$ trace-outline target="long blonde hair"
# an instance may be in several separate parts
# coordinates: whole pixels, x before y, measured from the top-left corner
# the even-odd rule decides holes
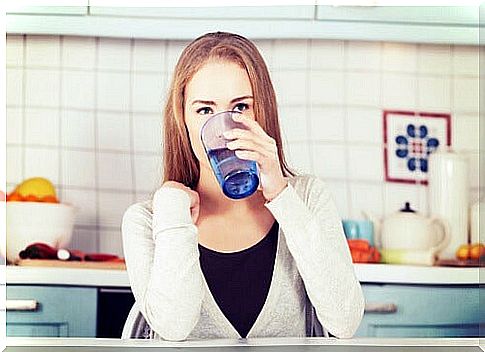
[[[253,92],[255,119],[269,136],[276,141],[281,170],[285,176],[296,175],[288,166],[284,156],[277,110],[276,98],[267,67],[256,46],[249,40],[239,35],[225,32],[215,32],[206,34],[192,41],[183,51],[176,65],[164,111],[163,137],[163,179],[162,183],[170,180],[179,182],[193,189],[195,188],[199,180],[199,163],[191,147],[188,133],[184,120],[185,89],[188,83],[195,73],[210,59],[220,59],[237,63],[247,71]]]

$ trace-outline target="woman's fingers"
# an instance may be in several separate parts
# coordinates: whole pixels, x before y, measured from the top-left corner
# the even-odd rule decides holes
[[[233,114],[233,120],[242,124],[250,130],[262,138],[266,139],[267,141],[271,140],[273,139],[269,136],[267,134],[259,124],[258,122],[243,115],[237,114]]]

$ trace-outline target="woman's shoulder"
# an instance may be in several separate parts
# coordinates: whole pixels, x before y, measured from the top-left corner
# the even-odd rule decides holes
[[[288,180],[298,194],[304,195],[306,199],[307,198],[314,194],[319,194],[323,191],[326,191],[327,187],[325,182],[320,178],[314,175],[310,174],[299,174],[292,177]]]
[[[153,213],[152,208],[152,200],[150,199],[148,200],[140,201],[132,204],[126,209],[123,215],[122,222],[123,225],[131,224],[135,224],[149,227],[151,228],[152,217]]]

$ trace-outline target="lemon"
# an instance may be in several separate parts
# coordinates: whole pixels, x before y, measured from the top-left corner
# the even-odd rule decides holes
[[[52,183],[48,180],[44,178],[40,177],[30,178],[25,180],[20,184],[16,187],[15,191],[22,196],[25,197],[29,195],[33,195],[38,197],[51,196],[56,197],[56,192],[54,187]]]

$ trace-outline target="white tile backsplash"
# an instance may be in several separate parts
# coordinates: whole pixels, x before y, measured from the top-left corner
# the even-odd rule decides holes
[[[417,106],[417,79],[415,75],[394,73],[383,73],[382,82],[382,92],[381,90],[383,108],[388,109],[399,109],[414,110]]]
[[[381,147],[377,146],[352,146],[348,148],[349,156],[349,177],[360,180],[377,181],[383,181],[383,175],[384,171],[383,164],[383,152]]]
[[[99,205],[99,220],[103,226],[118,227],[119,229],[123,215],[123,214],[129,206],[133,201],[133,197],[131,193],[112,192],[98,191]]]
[[[95,174],[95,155],[91,152],[71,150],[63,150],[61,155],[62,161],[62,180],[65,185],[89,188],[93,189],[96,185]]]
[[[95,108],[95,88],[96,78],[94,72],[78,71],[62,71],[62,95],[61,102],[63,107],[68,108],[91,109]]]
[[[310,59],[310,68],[312,71],[317,70],[343,70],[344,66],[344,41],[318,40],[311,40]]]
[[[65,36],[62,43],[63,48],[62,53],[62,67],[70,69],[83,69],[90,70],[94,69],[96,60],[96,39],[91,37],[75,37]]]
[[[304,105],[307,100],[307,92],[306,71],[277,71],[272,74],[272,78],[278,104],[281,106],[290,105]]]
[[[21,67],[24,62],[23,49],[24,51],[24,42],[23,44],[24,39],[22,35],[9,35],[6,44],[6,66]]]
[[[99,38],[98,55],[98,64],[97,66],[99,70],[117,70],[128,71],[130,68],[130,40],[126,39],[110,38]]]
[[[319,71],[310,73],[310,104],[322,104],[341,105],[344,101],[344,74],[337,72],[317,72]]]
[[[133,79],[133,90],[132,94],[133,100],[133,110],[138,111],[161,113],[163,104],[165,101],[165,94],[166,88],[164,85],[165,82],[161,74],[145,74],[135,73]]]
[[[21,147],[7,145],[6,150],[6,179],[7,183],[14,183],[16,184],[22,181],[23,177],[23,166],[22,168],[23,161],[23,157],[22,155],[23,151]]]
[[[155,155],[151,156],[145,155],[137,155],[134,160],[135,170],[136,188],[136,192],[149,192],[157,189],[161,185],[162,173],[162,155]]]
[[[100,150],[107,150],[130,151],[130,118],[129,114],[125,112],[111,113],[99,112],[97,116],[97,145]]]
[[[478,114],[479,110],[479,81],[478,77],[469,78],[465,77],[456,77],[453,81],[453,100],[454,108],[459,111],[465,111],[470,113],[474,113]]]
[[[422,76],[418,78],[418,105],[422,111],[445,112],[450,111],[450,98],[451,94],[450,89],[450,80],[448,76],[444,77],[434,77]]]
[[[288,142],[303,142],[308,140],[308,133],[306,111],[305,106],[297,107],[284,106],[280,108],[279,119],[282,131],[284,136]]]
[[[58,107],[60,102],[59,96],[60,88],[60,70],[34,69],[25,69],[26,83],[25,92],[26,106]]]
[[[37,147],[25,147],[25,171],[24,178],[37,177],[43,177],[48,179],[55,185],[57,185],[59,181],[59,170],[60,166],[59,157],[59,150],[51,148]]]
[[[100,242],[99,243],[99,251],[102,253],[114,254],[119,256],[123,256],[123,250],[122,243],[121,230],[113,231],[104,230],[100,230],[99,233]]]
[[[23,102],[23,73],[22,69],[18,68],[6,68],[6,100],[7,106],[21,106]]]
[[[285,70],[294,70],[296,69],[305,70],[308,64],[308,40],[274,40],[272,64],[273,69],[278,71]]]
[[[163,137],[162,132],[162,114],[139,114],[135,113],[133,116],[133,127],[132,131],[133,137],[133,146],[135,152],[151,152],[161,154],[161,142]]]
[[[25,143],[30,144],[52,146],[59,146],[59,133],[60,115],[58,110],[41,108],[25,108]]]
[[[95,111],[62,110],[61,115],[61,145],[64,147],[72,147],[94,149],[95,147],[95,118],[94,120]]]
[[[133,53],[133,70],[136,72],[144,71],[142,72],[150,71],[160,73],[165,71],[165,67],[164,63],[165,57],[165,42],[157,40],[137,40],[134,42]]]
[[[476,46],[454,46],[453,49],[453,61],[452,65],[453,69],[453,73],[456,75],[470,75],[478,77],[479,73],[479,48]]]
[[[343,107],[318,107],[312,106],[310,110],[310,139],[316,141],[344,141],[345,137],[345,112]]]
[[[383,201],[383,183],[370,184],[357,182],[349,183],[349,190],[351,201],[350,217],[357,219],[365,219],[364,211],[380,218],[382,217],[385,211]]]
[[[428,74],[447,75],[451,74],[452,70],[452,53],[450,45],[428,45],[420,44],[418,47],[418,73],[423,74]]]
[[[416,72],[417,68],[417,44],[393,43],[389,43],[385,42],[387,43],[383,43],[382,52],[382,68],[384,71],[403,72],[412,73]]]
[[[19,108],[6,108],[6,143],[13,143],[18,144],[22,143],[23,139],[23,129],[22,110]]]
[[[98,238],[96,229],[88,230],[90,229],[82,229],[78,227],[74,227],[73,232],[72,238],[69,247],[75,249],[82,249],[86,253],[93,253],[98,252],[97,239]]]
[[[381,69],[381,60],[382,62],[381,49],[382,43],[378,42],[355,41],[355,42],[348,42],[347,69],[354,70],[377,71]]]
[[[347,109],[348,133],[347,138],[351,141],[369,143],[367,144],[383,145],[383,123],[382,110],[375,108],[354,108],[350,107]]]
[[[347,166],[345,146],[341,145],[331,145],[313,144],[313,164],[315,173],[323,178],[338,179],[346,179],[347,175]]]
[[[26,59],[25,63],[27,67],[45,67],[58,68],[60,65],[60,40],[58,36],[49,36],[27,35],[26,40]]]
[[[63,196],[61,200],[64,203],[69,203],[76,207],[75,225],[92,226],[96,226],[97,222],[96,215],[96,192],[93,190],[65,188],[63,190]]]
[[[381,81],[379,73],[354,73],[350,72],[347,76],[346,85],[346,96],[348,104],[355,105],[373,106],[378,107],[380,102],[381,87],[380,89]]]
[[[132,175],[131,158],[129,154],[113,153],[109,153],[99,152],[96,167],[99,188],[108,189],[118,189],[125,190],[133,188],[132,179]]]
[[[128,111],[130,104],[130,78],[128,74],[122,73],[100,72],[99,71],[97,79],[97,108],[99,109],[121,111]]]
[[[7,191],[28,176],[44,176],[54,182],[63,201],[82,207],[78,214],[72,246],[82,250],[121,253],[120,224],[123,211],[135,201],[147,200],[160,185],[162,174],[162,113],[169,82],[180,54],[189,41],[176,41],[75,37],[7,35]],[[405,200],[413,201],[417,210],[425,212],[428,206],[427,186],[386,183],[383,179],[382,110],[398,109],[408,111],[451,112],[454,149],[466,152],[470,160],[471,193],[478,189],[478,47],[354,41],[296,39],[292,40],[256,40],[268,67],[276,93],[285,150],[289,165],[299,172],[315,174],[326,181],[343,218],[362,218],[362,209],[380,216],[398,209]]]

